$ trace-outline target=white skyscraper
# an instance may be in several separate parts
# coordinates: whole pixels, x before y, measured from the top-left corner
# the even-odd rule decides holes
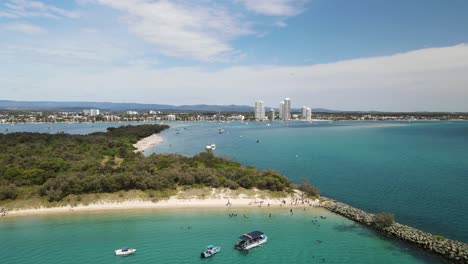
[[[274,109],[270,109],[270,117],[269,117],[272,122],[275,118],[275,110]]]
[[[100,110],[98,109],[85,109],[84,111],[83,109],[83,114],[86,116],[96,116],[100,114]]]
[[[290,120],[291,116],[291,103],[290,98],[286,98],[284,101],[283,110],[283,121],[287,121]]]
[[[302,112],[301,119],[306,119],[306,115],[307,107],[306,106],[302,106]]]
[[[306,113],[305,118],[307,121],[311,121],[312,117],[312,115],[311,108],[307,107],[306,109]]]
[[[284,102],[283,100],[281,103],[280,101],[279,110],[279,119],[281,119],[282,121],[283,117],[284,103]]]
[[[263,121],[265,118],[265,113],[264,102],[262,101],[256,101],[255,104],[255,120],[258,121]]]

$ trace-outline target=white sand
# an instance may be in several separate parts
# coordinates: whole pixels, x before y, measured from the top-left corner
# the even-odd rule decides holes
[[[135,152],[143,152],[147,149],[155,146],[163,142],[163,138],[158,134],[154,134],[150,136],[142,139],[135,144],[133,145],[136,149]]]
[[[307,207],[320,207],[320,200],[311,200],[305,204],[298,202],[296,205],[294,198],[289,197],[281,198],[266,198],[262,199],[258,197],[246,197],[242,195],[232,198],[226,193],[213,189],[212,193],[216,193],[215,197],[203,199],[196,198],[188,199],[183,199],[173,196],[168,199],[155,202],[147,200],[127,200],[118,202],[116,201],[101,201],[87,205],[67,206],[48,208],[43,207],[39,208],[12,210],[5,216],[19,216],[45,214],[58,213],[67,213],[89,211],[129,210],[134,209],[158,209],[199,208],[255,208],[259,207],[264,208],[270,207],[272,208],[289,207],[293,208],[296,207],[300,208]],[[285,200],[285,205],[281,202]]]

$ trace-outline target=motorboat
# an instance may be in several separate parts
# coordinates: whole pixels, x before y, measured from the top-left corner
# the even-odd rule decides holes
[[[258,246],[267,242],[267,237],[263,232],[259,231],[252,231],[252,232],[244,234],[238,238],[240,238],[240,240],[235,244],[235,248],[241,250],[247,251]]]
[[[206,146],[206,150],[215,150],[216,149],[216,145],[214,144],[210,144]]]
[[[222,128],[221,127],[218,131],[219,134],[223,134],[224,133],[224,129]]]
[[[127,247],[123,247],[123,248],[115,250],[115,255],[120,256],[127,256],[132,254],[136,252],[136,249]]]
[[[208,245],[206,250],[200,253],[201,258],[207,258],[212,256],[219,252],[220,252],[221,248],[220,246]]]

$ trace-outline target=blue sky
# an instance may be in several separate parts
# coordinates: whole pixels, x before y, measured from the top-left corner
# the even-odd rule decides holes
[[[347,1],[343,0],[197,0],[78,0],[60,1],[0,0],[0,83],[1,99],[22,100],[101,101],[177,104],[250,104],[260,98],[272,107],[285,97],[291,97],[294,108],[303,105],[344,110],[433,111],[468,111],[468,105],[463,98],[468,98],[468,6],[468,1],[460,0],[441,1],[435,0],[388,1],[378,0]]]

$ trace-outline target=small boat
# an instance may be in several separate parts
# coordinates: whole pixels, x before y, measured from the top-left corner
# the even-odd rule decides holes
[[[215,150],[216,149],[216,145],[215,144],[211,144],[206,146],[206,150]]]
[[[123,248],[115,250],[115,255],[118,256],[127,256],[132,254],[136,252],[136,249],[132,248],[124,247]]]
[[[221,127],[218,131],[219,134],[223,134],[224,133],[224,129],[222,128]]]
[[[259,231],[252,231],[252,232],[244,234],[238,238],[240,238],[240,240],[235,244],[235,248],[241,250],[248,251],[248,250],[261,245],[267,242],[267,237],[263,232]]]
[[[221,248],[220,246],[208,245],[206,250],[200,253],[201,258],[206,258],[210,257],[219,252],[220,252]]]

